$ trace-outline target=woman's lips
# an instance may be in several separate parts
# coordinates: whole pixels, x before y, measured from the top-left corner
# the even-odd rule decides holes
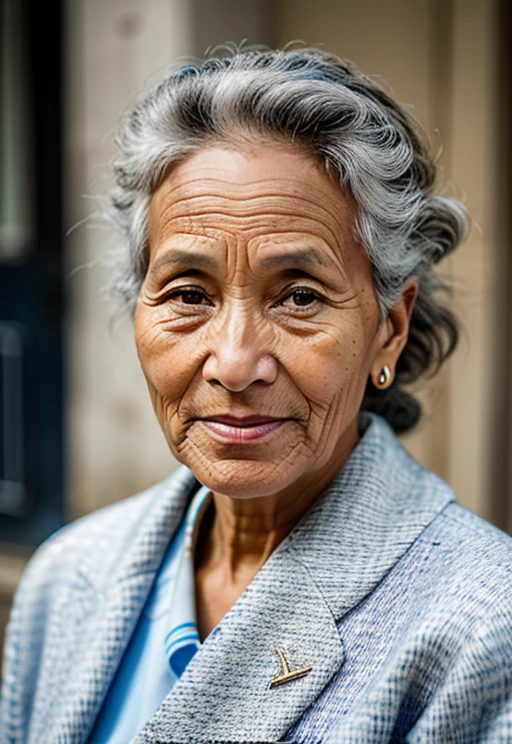
[[[234,443],[239,444],[247,442],[251,442],[266,437],[281,427],[288,419],[279,419],[254,415],[237,418],[232,416],[222,415],[199,420],[212,436],[216,439],[224,443]]]

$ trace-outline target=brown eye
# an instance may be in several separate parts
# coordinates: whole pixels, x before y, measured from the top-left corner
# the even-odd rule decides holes
[[[194,305],[197,304],[201,304],[205,298],[204,294],[198,291],[189,290],[187,291],[183,291],[180,293],[181,299],[184,304]]]
[[[295,305],[301,307],[307,306],[313,303],[317,298],[313,292],[305,290],[296,290],[289,296],[292,298]]]
[[[176,290],[169,295],[169,299],[187,305],[200,305],[208,302],[208,297],[203,291],[190,288],[192,289],[180,289]]]

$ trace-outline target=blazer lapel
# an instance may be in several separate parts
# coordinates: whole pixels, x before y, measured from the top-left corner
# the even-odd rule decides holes
[[[361,423],[365,433],[338,477],[268,560],[240,598],[206,640],[155,715],[133,742],[137,744],[158,744],[196,741],[269,742],[281,739],[313,703],[340,668],[344,658],[341,636],[337,624],[351,609],[366,598],[437,514],[455,497],[447,485],[413,461],[403,449],[386,423],[377,417],[362,416]],[[274,688],[269,684],[282,670],[276,647],[299,667],[311,667],[309,674]]]
[[[308,516],[300,522],[288,538],[310,573],[337,621],[369,595],[429,524],[455,497],[450,487],[434,474],[421,466],[404,450],[389,426],[383,419],[373,415],[365,414],[360,417],[364,434],[337,478],[315,504]]]
[[[55,713],[51,716],[52,726],[38,741],[69,742],[84,742],[94,721],[147,597],[167,546],[180,521],[192,488],[196,482],[189,470],[182,468],[176,475],[156,488],[154,496],[141,516],[141,521],[128,531],[126,525],[118,525],[118,535],[114,527],[109,536],[109,543],[88,558],[82,567],[82,584],[88,587],[81,598],[74,591],[70,604],[63,612],[63,622],[73,624],[78,628],[85,612],[92,613],[84,624],[84,632],[77,631],[73,634],[78,640],[75,649],[67,648],[59,663],[68,666],[68,672],[61,677],[70,680],[64,694],[56,688]],[[104,565],[108,560],[117,567],[103,585],[97,582],[105,573]],[[55,680],[60,678],[59,670],[55,668]]]
[[[262,742],[278,740],[313,702],[343,663],[343,649],[333,616],[314,583],[290,546],[274,553],[258,573],[246,591],[204,643],[153,718],[135,739],[138,744],[199,741]],[[307,674],[274,687],[270,684],[283,670],[276,648],[282,652],[287,663],[301,669],[312,667]]]

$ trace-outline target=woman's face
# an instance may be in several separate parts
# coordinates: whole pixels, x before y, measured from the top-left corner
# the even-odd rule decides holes
[[[237,497],[259,497],[294,489],[312,488],[332,479],[357,443],[357,418],[368,376],[391,335],[390,324],[380,323],[370,261],[354,237],[355,204],[325,172],[302,153],[286,146],[263,145],[247,150],[207,147],[174,169],[152,196],[150,207],[150,265],[138,299],[134,326],[138,353],[159,422],[174,455],[213,491]]]

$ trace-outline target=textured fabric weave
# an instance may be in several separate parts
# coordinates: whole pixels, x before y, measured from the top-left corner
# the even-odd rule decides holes
[[[243,594],[203,644],[150,721],[134,739],[134,744],[228,741],[369,744],[404,741],[410,744],[504,744],[512,739],[512,539],[456,504],[450,488],[407,455],[386,423],[374,415],[361,418],[364,435],[339,475],[287,538],[274,551]],[[37,551],[17,591],[7,636],[1,706],[1,741],[6,744],[80,744],[85,741],[154,579],[170,537],[176,529],[197,482],[184,467],[174,477],[145,493],[92,515],[63,530]],[[310,674],[275,688],[269,684],[282,670],[276,647],[299,667],[312,667]]]

